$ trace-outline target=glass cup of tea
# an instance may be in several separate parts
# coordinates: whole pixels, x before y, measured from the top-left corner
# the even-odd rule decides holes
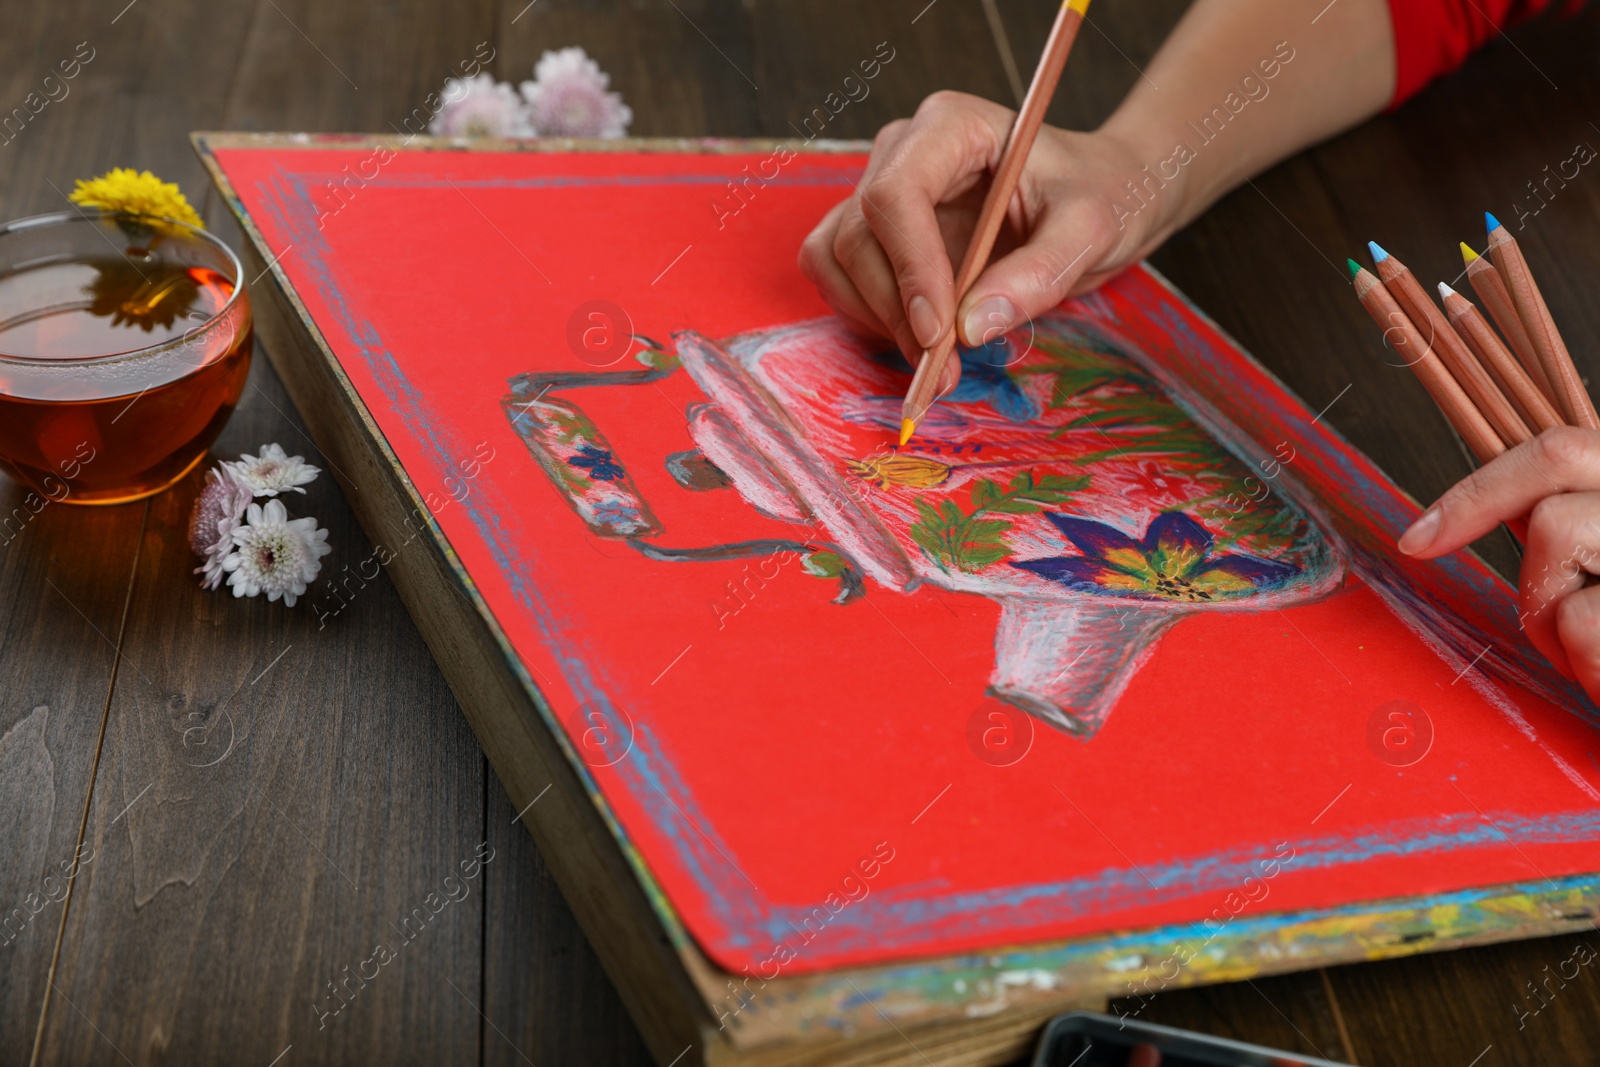
[[[253,320],[238,257],[221,241],[206,231],[172,220],[105,212],[60,212],[0,224],[0,467],[47,499],[65,503],[108,504],[146,497],[170,487],[201,462],[240,398],[251,362]]]

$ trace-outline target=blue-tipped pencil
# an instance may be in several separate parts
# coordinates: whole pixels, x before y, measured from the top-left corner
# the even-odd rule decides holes
[[[1600,419],[1531,273],[1530,269],[1515,239],[1491,213],[1484,213],[1488,234],[1488,253],[1506,285],[1517,313],[1550,383],[1557,406],[1570,425],[1600,430]]]

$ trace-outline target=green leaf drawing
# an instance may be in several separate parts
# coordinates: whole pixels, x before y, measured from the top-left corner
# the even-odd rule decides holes
[[[1012,553],[1004,538],[1014,525],[1011,520],[986,516],[1030,514],[1061,505],[1090,482],[1088,475],[1036,475],[1027,470],[1017,473],[1004,488],[991,479],[978,479],[972,483],[967,512],[949,498],[939,502],[937,507],[920,498],[915,501],[919,517],[909,530],[911,537],[943,569],[974,573],[1010,557]]]
[[[1051,410],[1069,406],[1074,398],[1113,383],[1128,383],[1143,391],[1159,388],[1154,379],[1121,353],[1099,341],[1085,335],[1076,335],[1063,344],[1036,337],[1034,347],[1043,357],[1018,366],[1011,373],[1019,375],[1047,375],[1054,379],[1047,407]]]
[[[1305,517],[1261,491],[1266,483],[1216,440],[1168,395],[1158,380],[1120,352],[1089,333],[1075,333],[1060,341],[1036,340],[1035,347],[1041,356],[1011,370],[1014,375],[1048,375],[1051,382],[1048,408],[1068,411],[1072,417],[1051,435],[1070,438],[1091,446],[1075,460],[1084,465],[1105,461],[1128,462],[1151,459],[1202,487],[1194,498],[1170,506],[1205,518],[1216,532],[1219,546],[1267,554],[1297,542],[1308,532]]]
[[[1158,381],[1123,354],[1089,335],[1076,335],[1063,342],[1035,341],[1035,347],[1044,357],[1019,366],[1013,373],[1050,376],[1053,380],[1047,408],[1072,410],[1076,415],[1052,436],[1091,434],[1100,437],[1103,446],[1078,458],[1084,464],[1112,458],[1155,457],[1199,467],[1216,467],[1228,465],[1232,456],[1211,438],[1162,389]]]
[[[598,430],[590,419],[574,404],[568,401],[553,398],[537,402],[543,418],[556,430],[555,440],[563,444],[571,444],[575,441],[591,442],[599,436]]]
[[[681,358],[674,352],[668,352],[652,347],[645,347],[635,354],[635,359],[645,367],[653,369],[675,369],[681,365]]]
[[[803,557],[801,564],[804,571],[813,576],[824,578],[837,578],[844,572],[845,566],[843,559],[836,553],[824,550],[811,553]]]
[[[1232,455],[1191,419],[1187,413],[1162,394],[1140,391],[1103,390],[1083,404],[1076,404],[1080,414],[1052,435],[1059,437],[1067,434],[1091,432],[1099,436],[1102,446],[1083,455],[1079,462],[1090,463],[1109,458],[1154,457],[1198,469],[1224,469],[1234,462]]]
[[[1219,549],[1238,547],[1253,553],[1267,554],[1274,548],[1297,542],[1307,533],[1307,520],[1295,510],[1280,505],[1273,501],[1265,506],[1247,507],[1228,517],[1223,525],[1223,532],[1216,538]]]
[[[543,453],[553,457],[545,466],[546,470],[569,491],[580,496],[589,490],[593,480],[587,470],[561,461],[550,452],[551,443],[568,446],[590,445],[610,449],[606,441],[590,418],[572,402],[556,398],[545,398],[517,405],[521,409],[517,418],[535,427],[532,433],[519,429],[528,440],[530,448],[535,448],[534,437],[541,439],[536,455]]]

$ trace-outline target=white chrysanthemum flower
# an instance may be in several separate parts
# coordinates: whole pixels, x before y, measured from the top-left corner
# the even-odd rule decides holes
[[[207,472],[206,485],[196,500],[191,516],[189,538],[193,551],[204,559],[203,565],[195,569],[195,574],[203,574],[202,589],[212,590],[219,587],[223,573],[223,561],[233,548],[232,534],[241,522],[252,499],[252,491],[238,480],[231,464],[221,463]]]
[[[255,496],[274,496],[290,490],[304,493],[302,486],[310,483],[321,473],[319,468],[305,463],[301,456],[287,456],[279,444],[272,443],[262,446],[258,456],[244,454],[239,461],[227,464],[235,478]]]
[[[521,92],[528,105],[528,120],[537,135],[585,138],[619,138],[624,136],[633,114],[623,102],[620,94],[606,91],[610,79],[581,47],[569,47],[556,52],[546,51],[534,68],[535,80],[522,82]]]
[[[267,594],[269,602],[282,597],[286,606],[292,607],[320,571],[320,558],[333,550],[326,544],[327,530],[318,528],[314,518],[288,519],[287,509],[275,498],[264,505],[249,504],[247,523],[231,533],[234,550],[222,561],[222,569],[230,574],[228,581],[235,597]]]
[[[442,95],[442,107],[429,122],[428,132],[436,135],[462,137],[525,137],[533,135],[524,105],[510,84],[496,82],[488,73],[481,73],[469,79],[446,78]]]

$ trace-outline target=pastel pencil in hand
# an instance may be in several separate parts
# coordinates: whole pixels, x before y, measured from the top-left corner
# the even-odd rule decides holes
[[[1444,307],[1452,325],[1535,432],[1539,432],[1565,424],[1561,415],[1533,382],[1528,374],[1504,345],[1475,306],[1442,281],[1439,290]]]
[[[1449,372],[1505,444],[1515,445],[1532,439],[1533,435],[1511,404],[1405,265],[1374,242],[1368,242],[1379,278],[1415,328],[1427,338]]]
[[[1353,260],[1347,260],[1355,293],[1372,318],[1384,331],[1384,339],[1403,357],[1480,463],[1486,463],[1506,450],[1505,444],[1436,355],[1433,346],[1424,339],[1388,290],[1374,275],[1362,268]]]
[[[986,265],[1036,138],[1091,0],[1063,0],[1032,81],[1006,139],[964,256],[955,274],[953,287],[958,306]],[[934,347],[922,355],[903,403],[899,445],[906,445],[947,380],[947,367],[954,356],[958,330],[953,327]]]
[[[1554,389],[1556,402],[1569,424],[1600,430],[1600,420],[1584,386],[1516,240],[1492,214],[1485,213],[1488,230],[1488,252],[1505,283],[1519,317]]]
[[[1462,241],[1460,247],[1469,281],[1493,321],[1527,373],[1550,403],[1560,410],[1556,394],[1542,363],[1517,313],[1504,281],[1489,259],[1480,256]]]

